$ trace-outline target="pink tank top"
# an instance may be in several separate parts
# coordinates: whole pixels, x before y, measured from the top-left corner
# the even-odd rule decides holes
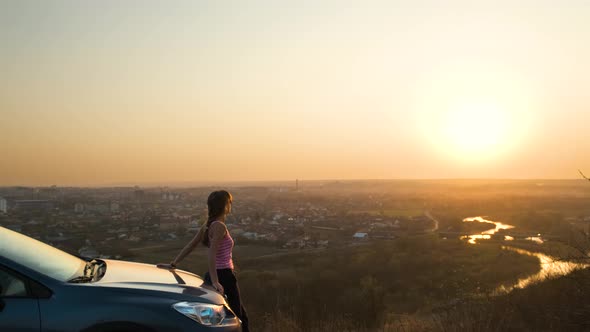
[[[226,229],[226,233],[220,243],[216,253],[216,269],[233,269],[234,267],[232,256],[232,250],[234,245],[234,241],[226,227],[224,226]],[[219,221],[212,221],[211,225],[216,222],[222,223]]]

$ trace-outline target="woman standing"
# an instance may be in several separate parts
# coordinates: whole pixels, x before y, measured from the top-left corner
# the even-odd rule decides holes
[[[232,253],[234,242],[225,224],[226,217],[231,211],[232,197],[230,193],[224,190],[212,192],[209,196],[207,201],[208,209],[208,220],[195,237],[188,243],[174,260],[170,263],[170,267],[175,268],[178,263],[185,257],[201,242],[208,247],[208,271],[205,275],[205,283],[212,285],[218,292],[225,294],[229,305],[232,310],[242,322],[242,331],[248,332],[248,318],[245,310],[241,302],[239,288],[235,274]]]

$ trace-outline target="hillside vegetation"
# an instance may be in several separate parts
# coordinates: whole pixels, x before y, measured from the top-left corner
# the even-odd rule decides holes
[[[473,246],[457,240],[443,240],[430,236],[419,237],[372,243],[305,254],[293,254],[238,260],[238,278],[253,326],[257,328],[298,331],[303,330],[379,330],[403,319],[410,319],[415,324],[422,321],[416,318],[447,311],[468,302],[480,301],[502,284],[512,284],[522,277],[536,273],[539,269],[538,258],[522,255],[501,249],[500,245],[494,243]]]

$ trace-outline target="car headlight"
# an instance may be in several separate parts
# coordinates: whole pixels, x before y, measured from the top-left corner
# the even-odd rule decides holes
[[[239,319],[222,305],[209,304],[196,302],[180,302],[171,306],[178,312],[194,320],[203,325],[210,326],[234,326],[239,324]]]

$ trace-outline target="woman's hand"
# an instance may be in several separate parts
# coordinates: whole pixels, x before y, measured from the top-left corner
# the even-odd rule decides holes
[[[156,265],[158,268],[171,270],[176,269],[176,265],[173,263],[168,264],[162,263],[160,263]]]
[[[212,284],[213,286],[219,293],[224,294],[224,289],[222,285],[217,281],[218,282],[213,282]]]

